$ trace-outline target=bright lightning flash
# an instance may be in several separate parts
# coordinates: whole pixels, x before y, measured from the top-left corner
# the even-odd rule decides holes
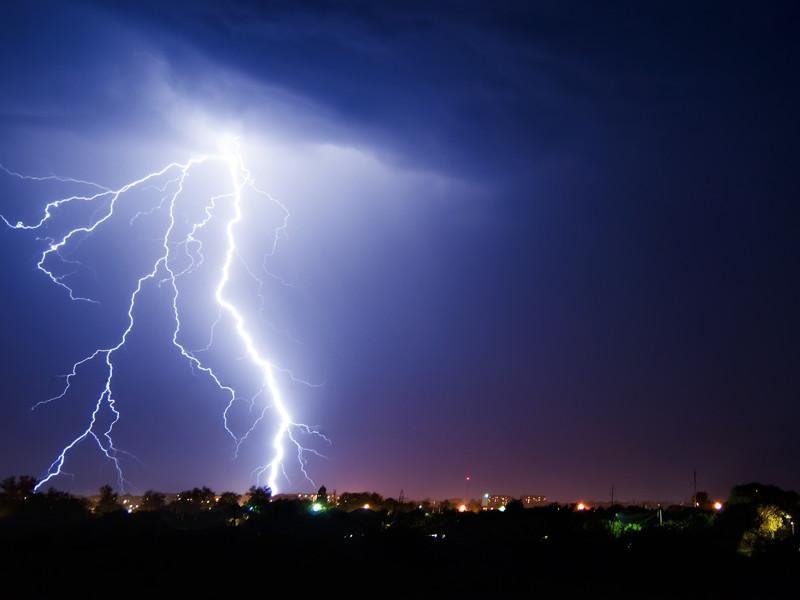
[[[127,484],[121,459],[131,455],[115,446],[112,431],[121,418],[114,389],[115,354],[124,347],[134,326],[138,299],[147,284],[169,285],[173,323],[171,342],[193,369],[206,375],[228,399],[222,416],[225,429],[234,440],[237,455],[241,445],[261,422],[270,406],[276,412],[278,423],[270,444],[271,459],[254,471],[257,485],[264,481],[276,493],[280,473],[285,473],[286,443],[294,445],[300,471],[313,486],[306,469],[306,454],[324,455],[301,444],[296,433],[312,435],[330,443],[329,439],[316,429],[294,420],[279,386],[277,371],[292,380],[312,385],[297,379],[287,370],[277,366],[263,354],[252,334],[243,310],[228,295],[234,262],[241,259],[237,245],[237,231],[243,226],[244,192],[249,190],[272,203],[284,213],[283,222],[275,229],[269,257],[274,254],[281,235],[287,227],[289,212],[285,206],[258,188],[250,172],[246,167],[237,140],[228,136],[223,139],[217,153],[195,157],[184,163],[175,162],[117,189],[110,189],[92,182],[55,176],[35,177],[0,167],[8,175],[24,181],[52,181],[89,186],[98,191],[88,195],[73,195],[46,203],[42,217],[33,223],[13,222],[0,215],[6,226],[15,230],[39,230],[47,227],[62,207],[76,203],[99,203],[105,208],[94,214],[90,223],[73,228],[59,238],[45,238],[48,243],[36,265],[53,283],[66,291],[71,300],[98,303],[94,299],[77,294],[66,280],[69,275],[56,275],[48,264],[55,259],[70,264],[60,253],[70,243],[92,233],[115,216],[115,209],[131,189],[152,186],[164,195],[160,204],[146,211],[140,211],[130,220],[131,226],[138,217],[165,210],[169,216],[160,243],[160,253],[147,271],[136,279],[127,306],[127,324],[113,344],[97,349],[73,363],[60,394],[34,404],[35,408],[66,397],[80,370],[96,360],[104,363],[105,377],[85,428],[60,451],[37,486],[37,490],[59,475],[65,474],[64,466],[70,452],[83,441],[94,442],[104,457],[111,462],[116,470],[119,488],[124,492]],[[213,342],[213,332],[218,324],[230,323],[247,357],[259,374],[262,388],[250,401],[252,406],[258,396],[264,398],[264,406],[259,416],[242,435],[236,435],[229,423],[229,411],[240,398],[234,388],[224,383],[214,370],[181,342],[180,278],[200,268],[204,264],[203,245],[196,235],[216,221],[215,210],[220,202],[231,202],[233,215],[224,223],[225,243],[224,262],[212,295],[220,313],[211,327],[212,337],[207,350]],[[203,207],[204,219],[191,225],[191,229],[182,239],[176,235],[176,207],[183,198],[185,182],[194,170],[211,163],[222,164],[230,174],[230,191],[211,198]],[[177,270],[175,250],[182,246],[190,264],[183,269]],[[155,185],[161,178],[171,177],[161,188]],[[101,425],[103,410],[107,412],[108,425]],[[264,284],[248,268],[248,273],[259,281],[260,291]]]

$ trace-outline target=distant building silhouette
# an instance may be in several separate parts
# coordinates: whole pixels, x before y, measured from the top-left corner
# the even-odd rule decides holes
[[[279,494],[275,499],[280,499],[295,500],[313,502],[317,501],[318,493],[300,493],[296,494]],[[339,496],[334,492],[332,493],[326,493],[328,506],[336,506],[339,502]]]
[[[509,495],[491,495],[488,493],[484,493],[481,500],[481,508],[484,509],[491,510],[498,509],[507,505],[513,498]]]
[[[499,509],[508,505],[515,498],[509,495],[499,494],[492,495],[487,492],[482,495],[481,502],[481,508],[485,510],[492,510]],[[546,496],[542,495],[528,494],[518,498],[522,505],[527,508],[531,507],[544,505],[547,501]]]
[[[547,500],[546,496],[542,495],[535,495],[532,494],[528,495],[524,495],[519,498],[525,508],[539,506],[546,504]]]

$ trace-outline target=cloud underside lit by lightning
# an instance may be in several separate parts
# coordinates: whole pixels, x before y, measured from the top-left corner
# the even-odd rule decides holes
[[[93,443],[115,468],[119,488],[124,492],[129,485],[123,470],[123,459],[133,455],[117,447],[113,437],[114,429],[122,416],[117,405],[114,383],[116,353],[124,347],[135,325],[136,304],[147,285],[167,286],[172,320],[171,344],[194,370],[209,378],[227,400],[221,422],[231,439],[237,456],[241,446],[263,422],[269,409],[275,412],[278,424],[270,439],[268,460],[253,471],[256,485],[267,484],[275,493],[279,488],[279,475],[286,472],[287,445],[294,449],[300,473],[313,485],[306,468],[308,454],[324,456],[299,442],[298,433],[317,437],[330,444],[329,439],[316,428],[295,421],[278,384],[279,375],[311,385],[294,377],[290,371],[279,367],[262,353],[249,327],[245,312],[230,296],[233,264],[240,260],[237,233],[244,225],[244,192],[248,190],[278,208],[284,215],[264,259],[275,254],[281,236],[288,226],[289,214],[286,206],[258,188],[242,157],[238,144],[229,144],[222,153],[199,156],[182,163],[175,162],[117,189],[111,189],[96,183],[53,175],[42,177],[24,175],[0,165],[0,169],[10,176],[25,181],[44,181],[84,185],[93,188],[93,194],[69,196],[47,203],[40,219],[31,223],[13,222],[0,215],[6,226],[15,230],[42,230],[61,212],[77,204],[100,204],[105,208],[96,210],[89,223],[71,229],[58,238],[46,237],[47,245],[38,260],[37,268],[74,301],[98,304],[97,300],[76,292],[67,280],[68,275],[57,275],[50,262],[70,263],[61,254],[62,250],[88,236],[115,217],[115,209],[131,190],[151,187],[162,194],[160,203],[147,210],[138,211],[130,220],[131,225],[138,219],[163,210],[168,216],[156,257],[147,271],[135,280],[127,304],[127,324],[113,343],[96,349],[73,363],[60,394],[34,404],[34,409],[66,397],[83,369],[96,362],[102,364],[104,378],[84,429],[62,448],[37,486],[37,490],[64,472],[64,467],[71,452],[81,443]],[[229,420],[229,412],[237,401],[243,400],[233,387],[224,382],[214,369],[198,356],[202,350],[190,351],[182,340],[180,279],[201,268],[205,261],[203,242],[196,236],[220,219],[216,213],[221,203],[228,203],[231,216],[218,225],[224,229],[224,254],[216,285],[209,291],[217,308],[217,319],[210,324],[211,338],[203,351],[208,351],[213,343],[214,330],[220,326],[230,326],[261,382],[260,392],[248,400],[252,408],[257,400],[262,402],[261,411],[246,431],[238,436]],[[210,198],[202,205],[202,218],[192,224],[185,235],[179,236],[176,212],[179,203],[192,201],[185,192],[185,182],[194,171],[212,163],[224,167],[230,179],[229,190]],[[248,274],[259,282],[259,296],[264,283],[247,267]],[[179,259],[189,263],[178,269]]]

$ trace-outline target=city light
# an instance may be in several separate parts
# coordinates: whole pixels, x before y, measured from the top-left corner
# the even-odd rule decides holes
[[[504,504],[502,507],[501,505],[498,509],[499,512],[505,512],[506,508],[506,507]]]
[[[719,501],[715,501],[713,505],[714,510],[719,511],[721,511],[723,507],[723,503]]]
[[[317,502],[316,502],[311,505],[311,511],[315,513],[317,513],[323,511],[324,509],[321,503]]]
[[[370,509],[370,505],[369,503],[365,503],[362,508],[365,510],[369,510]]]
[[[458,512],[462,512],[460,513],[466,512],[467,508],[466,504],[460,504],[458,508]]]
[[[582,502],[579,502],[576,507],[577,510],[579,511],[583,511],[587,509],[588,508],[586,504]]]

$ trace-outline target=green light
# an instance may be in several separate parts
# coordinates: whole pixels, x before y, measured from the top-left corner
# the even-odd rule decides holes
[[[324,510],[324,508],[322,504],[318,502],[316,502],[311,505],[311,511],[315,513],[316,513],[320,512]]]

